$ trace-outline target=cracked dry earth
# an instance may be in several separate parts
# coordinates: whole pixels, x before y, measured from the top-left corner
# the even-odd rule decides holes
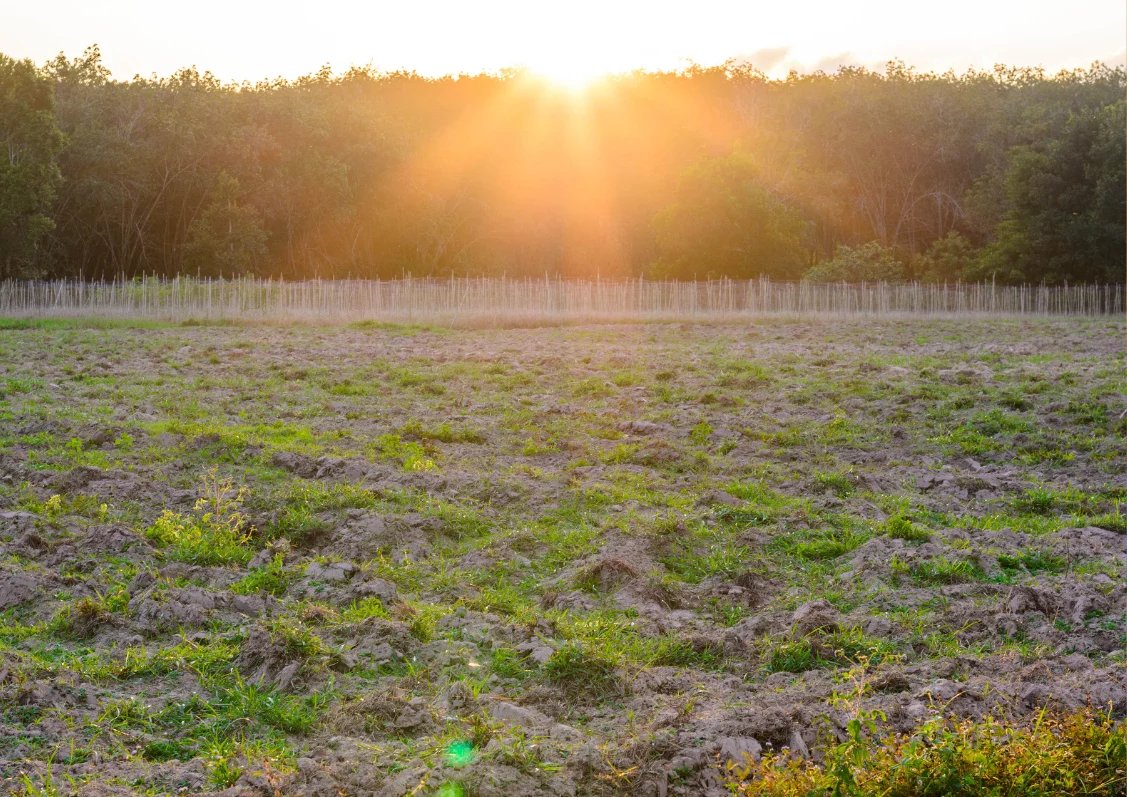
[[[105,327],[11,324],[0,332],[0,791],[31,794],[418,795],[726,795],[727,763],[774,748],[817,759],[858,710],[882,709],[887,732],[909,730],[933,715],[1026,718],[1045,708],[1127,711],[1125,656],[1125,325],[1116,319],[760,320],[742,325],[636,325],[470,330],[411,327]]]

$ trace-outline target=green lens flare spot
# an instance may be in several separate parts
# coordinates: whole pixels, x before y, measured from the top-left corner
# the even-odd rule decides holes
[[[450,764],[455,767],[463,767],[472,763],[474,756],[474,747],[471,741],[462,740],[454,742],[450,745],[447,751],[447,759]]]
[[[452,782],[448,782],[440,786],[434,797],[464,797],[465,793],[464,789],[460,784]]]

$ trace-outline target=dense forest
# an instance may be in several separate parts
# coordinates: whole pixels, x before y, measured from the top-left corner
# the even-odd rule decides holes
[[[772,79],[741,65],[615,77],[579,95],[554,88],[525,73],[439,78],[359,69],[249,85],[228,85],[192,67],[165,78],[112,80],[93,46],[76,59],[62,55],[41,66],[0,55],[0,255],[0,277],[258,274],[285,278],[471,274],[691,278],[768,276],[781,279],[995,279],[1000,282],[1123,282],[1125,269],[1125,71],[1102,66],[1049,76],[1036,69],[1002,68],[960,74],[920,74],[894,61],[882,73],[858,68]]]

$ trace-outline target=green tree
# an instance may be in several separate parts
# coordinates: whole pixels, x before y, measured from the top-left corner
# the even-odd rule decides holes
[[[750,160],[738,154],[709,160],[689,170],[679,184],[672,203],[657,215],[655,225],[659,258],[652,271],[655,276],[685,279],[725,276],[739,278],[766,276],[785,279],[797,276],[805,259],[803,241],[807,225],[800,216],[759,181],[757,170]]]
[[[189,227],[185,260],[187,267],[207,276],[240,274],[256,272],[266,251],[267,234],[262,228],[258,212],[252,207],[240,202],[238,180],[221,171],[210,194],[210,201]]]
[[[1122,279],[1123,125],[1101,108],[1122,107],[1125,71],[1101,66],[1049,76],[1037,69],[1006,68],[955,75],[920,74],[894,62],[882,73],[857,68],[774,80],[739,65],[622,76],[582,104],[549,96],[519,73],[437,78],[360,69],[234,87],[192,67],[165,77],[112,81],[95,46],[73,59],[60,55],[41,70],[54,84],[54,110],[67,144],[57,156],[59,175],[28,173],[29,145],[49,154],[58,142],[52,134],[25,136],[18,175],[5,163],[0,266],[8,272],[98,276],[250,269],[291,278],[414,274],[481,273],[629,277],[644,271],[686,278],[711,275],[795,277],[805,265],[833,257],[836,247],[875,240],[904,256],[927,254],[907,273],[949,278],[967,258],[945,236],[957,229],[976,253],[990,245],[993,263],[973,273],[1002,280],[1066,279]],[[22,99],[18,112],[4,108],[0,128],[28,121]],[[222,195],[222,174],[238,183],[233,195]],[[15,62],[5,61],[10,101]]]
[[[1057,283],[1065,281],[1122,281],[1127,264],[1125,230],[1127,181],[1125,177],[1127,154],[1123,132],[1127,123],[1124,100],[1102,107],[1081,110],[1070,118],[1061,136],[1040,146],[1024,146],[1013,149],[1005,184],[1006,212],[975,276],[987,278],[994,274],[1001,280]]]
[[[0,274],[6,277],[35,275],[40,269],[39,242],[55,226],[50,214],[55,193],[62,179],[57,163],[57,157],[63,145],[63,137],[55,121],[52,84],[40,75],[30,60],[15,60],[0,54]]]

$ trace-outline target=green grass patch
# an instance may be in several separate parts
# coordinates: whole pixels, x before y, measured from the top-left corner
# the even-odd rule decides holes
[[[279,597],[285,594],[290,585],[298,578],[299,574],[285,567],[282,554],[278,554],[265,566],[251,570],[245,577],[232,585],[230,589],[237,594],[244,594],[265,593]]]
[[[621,686],[614,661],[600,652],[590,650],[586,645],[572,641],[556,649],[541,669],[549,682],[574,695],[604,696],[620,690]]]
[[[883,530],[886,535],[892,538],[913,542],[927,542],[931,537],[931,533],[926,529],[917,525],[908,517],[902,514],[897,514],[888,518],[883,525]]]
[[[485,442],[484,434],[474,429],[461,427],[457,428],[446,422],[442,422],[431,426],[426,425],[416,420],[411,420],[400,429],[400,434],[403,438],[421,441],[437,441],[445,443],[464,443],[481,444]]]
[[[378,437],[371,446],[371,450],[380,457],[398,462],[405,471],[427,471],[436,469],[436,462],[423,444],[412,440],[405,440],[398,434],[386,434]]]
[[[796,639],[769,640],[763,658],[764,669],[769,673],[781,672],[798,673],[821,668],[832,668],[853,664],[863,663],[867,666],[874,666],[897,655],[895,646],[888,641],[868,636],[859,628],[849,628],[827,633],[817,633]]]
[[[815,474],[814,480],[815,488],[821,492],[830,492],[840,497],[849,497],[854,491],[854,484],[850,474],[841,472],[820,472]]]
[[[750,557],[750,551],[746,546],[732,545],[722,540],[716,540],[707,543],[703,550],[683,547],[676,553],[661,558],[662,563],[673,575],[690,584],[697,584],[709,577],[716,576],[733,577],[746,568],[746,564]]]
[[[986,580],[986,574],[978,564],[967,560],[936,557],[909,565],[894,557],[892,564],[893,572],[906,574],[918,585],[944,585]]]
[[[869,532],[855,530],[850,528],[838,529],[833,528],[812,532],[803,532],[777,537],[769,546],[806,561],[818,561],[834,559],[852,551],[870,539]]]
[[[1042,572],[1057,573],[1062,572],[1067,566],[1067,561],[1064,557],[1041,550],[1025,550],[1016,555],[1001,554],[997,557],[999,566],[1004,570],[1012,573],[1023,570],[1031,574]]]

